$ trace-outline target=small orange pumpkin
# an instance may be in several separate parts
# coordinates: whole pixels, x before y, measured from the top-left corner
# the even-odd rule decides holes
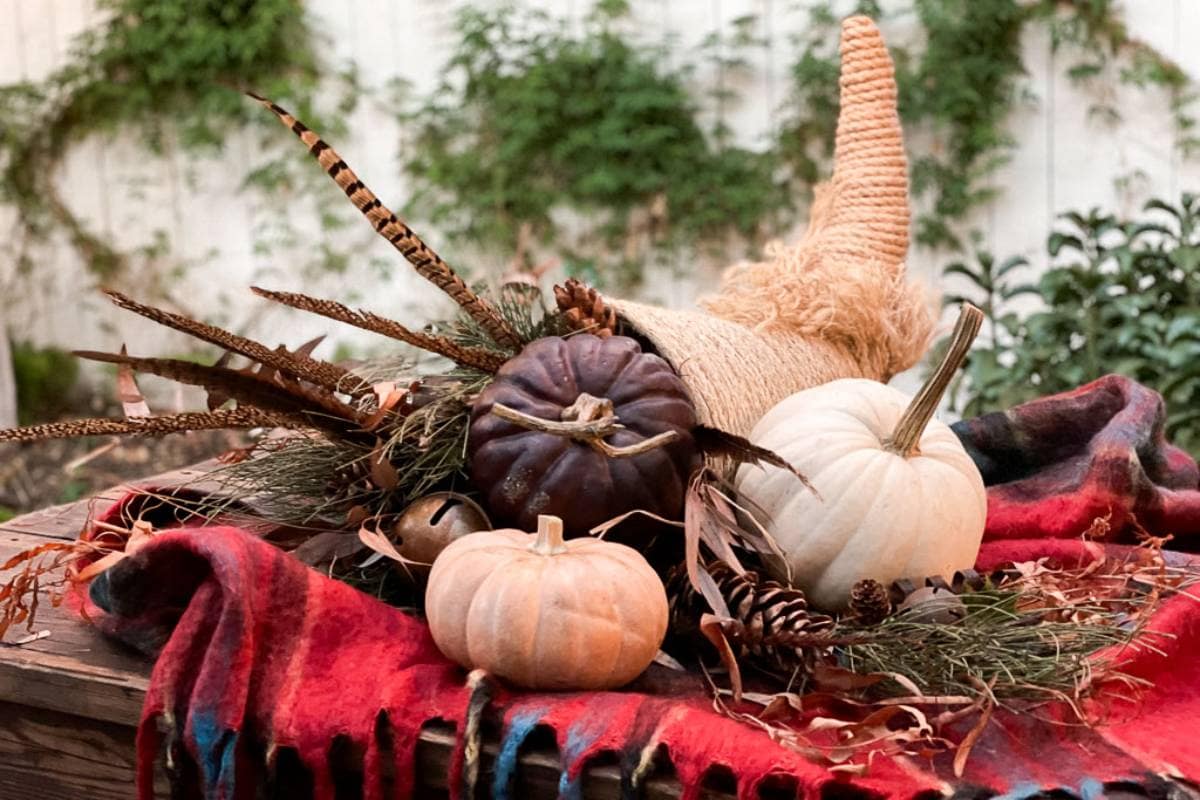
[[[471,534],[450,544],[435,560],[426,591],[426,613],[434,640],[445,655],[467,668],[481,668],[523,687],[547,690],[585,690],[614,688],[635,679],[653,660],[667,630],[668,604],[663,583],[643,557],[631,547],[588,537],[564,541],[562,520],[542,514],[536,535],[510,529]]]

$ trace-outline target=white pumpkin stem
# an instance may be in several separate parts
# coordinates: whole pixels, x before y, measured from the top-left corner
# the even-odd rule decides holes
[[[982,311],[969,303],[963,303],[946,353],[939,365],[907,407],[891,437],[885,444],[887,449],[903,456],[909,457],[920,453],[919,443],[925,429],[932,418],[949,384],[965,359],[981,327],[984,315]]]
[[[538,528],[535,542],[530,546],[530,550],[539,554],[548,556],[558,554],[566,551],[563,535],[563,523],[560,518],[552,515],[538,515]]]

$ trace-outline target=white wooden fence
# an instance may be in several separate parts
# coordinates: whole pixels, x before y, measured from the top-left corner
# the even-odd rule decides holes
[[[238,184],[260,151],[254,134],[234,136],[220,155],[199,160],[170,148],[162,158],[148,154],[133,137],[90,137],[69,152],[56,182],[72,208],[96,230],[129,250],[148,244],[159,230],[170,231],[172,252],[125,281],[136,294],[138,285],[167,286],[176,305],[267,339],[297,343],[317,332],[331,331],[335,340],[363,345],[374,340],[267,306],[243,289],[252,282],[368,300],[374,309],[416,320],[428,315],[438,296],[406,272],[388,246],[365,230],[347,234],[362,257],[344,276],[298,276],[285,249],[262,254],[253,247],[266,213]],[[1122,109],[1126,124],[1111,129],[1088,120],[1087,110],[1095,99],[1071,84],[1063,74],[1073,55],[1052,52],[1048,34],[1037,28],[1023,42],[1028,91],[1034,96],[1009,121],[1020,148],[994,179],[1002,194],[972,220],[984,235],[983,244],[1002,255],[1019,253],[1043,263],[1044,243],[1059,211],[1094,206],[1131,213],[1152,195],[1173,196],[1186,189],[1200,190],[1200,164],[1182,161],[1175,151],[1166,98],[1158,93],[1117,88],[1109,100]],[[328,36],[330,63],[356,62],[366,83],[378,89],[397,76],[410,80],[418,93],[431,89],[453,41],[452,20],[462,0],[310,0],[308,9]],[[641,0],[635,4],[637,25],[646,37],[674,37],[680,48],[695,47],[709,32],[744,14],[754,14],[768,45],[755,55],[753,75],[738,86],[742,100],[728,113],[741,143],[760,144],[775,124],[788,87],[787,70],[796,53],[789,37],[806,19],[791,0]],[[4,298],[0,320],[13,337],[62,346],[115,347],[124,341],[140,352],[179,351],[183,340],[112,309],[96,297],[94,282],[64,241],[37,251],[36,290]],[[43,77],[63,61],[72,37],[99,19],[95,0],[0,0],[0,83]],[[399,160],[406,145],[394,119],[369,101],[352,116],[352,133],[335,144],[384,200],[400,206],[406,193]],[[1200,0],[1136,0],[1123,9],[1132,31],[1200,78]],[[698,266],[691,274],[654,276],[645,292],[659,302],[684,306],[711,284],[716,271]],[[12,291],[11,210],[0,209],[0,291]],[[947,255],[916,249],[909,260],[912,273],[935,284]],[[589,0],[553,0],[540,6],[579,19],[590,8]],[[396,267],[383,278],[367,264],[372,258],[390,260]],[[178,281],[166,281],[163,274],[182,263],[190,265]],[[884,33],[906,36],[903,18]],[[493,254],[496,267],[510,254]]]

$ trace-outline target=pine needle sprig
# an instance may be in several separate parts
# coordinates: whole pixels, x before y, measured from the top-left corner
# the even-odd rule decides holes
[[[297,293],[273,291],[252,286],[253,293],[270,300],[300,310],[316,314],[407,343],[426,351],[443,356],[463,366],[472,367],[488,372],[496,372],[508,357],[492,348],[465,346],[449,338],[412,330],[393,320],[365,311],[352,309],[338,302]]]
[[[209,476],[223,485],[229,495],[256,497],[256,509],[275,523],[345,525],[347,512],[357,507],[371,516],[397,511],[427,492],[453,484],[466,485],[466,443],[470,420],[470,401],[490,379],[489,374],[461,369],[451,374],[416,380],[410,392],[411,404],[403,414],[392,415],[368,440],[290,436],[262,443],[250,458],[226,466]],[[379,379],[408,384],[411,375],[402,363],[384,368],[363,367],[362,375],[380,371]]]
[[[448,479],[458,476],[466,483],[467,440],[471,417],[471,404],[474,398],[490,381],[490,376],[469,370],[461,370],[441,378],[434,386],[431,397],[393,427],[391,434],[382,444],[381,451],[397,471],[401,486],[406,487],[405,500],[415,499]]]
[[[387,492],[364,482],[346,480],[346,476],[360,474],[371,453],[371,447],[346,441],[335,441],[313,436],[284,436],[259,443],[249,457],[217,468],[204,476],[206,481],[212,481],[221,486],[222,495],[252,500],[256,514],[269,522],[292,526],[312,526],[319,529],[344,526],[346,510],[355,504],[371,509],[386,505]]]
[[[290,352],[283,348],[270,348],[258,342],[223,329],[188,317],[138,302],[116,291],[103,290],[115,305],[160,324],[245,357],[297,380],[305,381],[332,391],[338,391],[356,395],[370,390],[367,386],[342,367],[315,359],[303,354]]]
[[[560,315],[549,313],[545,306],[541,293],[537,288],[523,284],[505,284],[492,301],[499,314],[516,333],[521,347],[539,338],[569,334],[571,330]],[[468,315],[461,315],[443,325],[446,335],[464,346],[482,348],[505,353],[505,358],[512,357],[506,351],[502,351],[492,342],[486,329]]]
[[[992,591],[960,595],[967,613],[955,624],[924,621],[904,613],[895,614],[868,628],[844,628],[839,633],[856,641],[838,649],[846,667],[860,674],[887,673],[903,675],[928,695],[976,695],[981,685],[990,687],[990,693],[998,700],[1065,700],[1074,703],[1109,667],[1095,656],[1108,648],[1154,647],[1144,639],[1135,645],[1132,640],[1144,631],[1139,626],[1127,626],[1128,614],[1100,604],[1079,608],[1088,612],[1085,622],[1048,621],[1058,609],[1052,607],[1016,609],[1023,596],[1021,591]]]

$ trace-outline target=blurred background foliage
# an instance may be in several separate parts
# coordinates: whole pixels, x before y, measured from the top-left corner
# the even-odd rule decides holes
[[[550,252],[571,271],[603,286],[629,288],[650,265],[668,258],[744,254],[784,228],[815,182],[828,174],[838,107],[837,23],[844,12],[883,14],[875,1],[807,3],[794,9],[790,78],[772,137],[754,149],[734,144],[725,114],[737,101],[736,81],[758,42],[752,17],[739,18],[689,49],[640,37],[625,0],[598,0],[581,26],[522,5],[462,9],[454,28],[456,41],[435,92],[397,91],[394,108],[409,144],[403,168],[412,190],[409,213],[463,242],[510,257],[513,269],[529,269]],[[1181,158],[1200,150],[1190,109],[1195,85],[1175,63],[1129,33],[1115,0],[916,0],[887,12],[913,22],[910,36],[891,39],[910,151],[917,242],[945,253],[946,272],[991,320],[957,393],[957,409],[972,415],[1077,384],[1110,370],[1125,372],[1165,393],[1172,408],[1171,433],[1194,450],[1200,447],[1200,332],[1196,282],[1195,197],[1151,202],[1138,220],[1118,219],[1103,210],[1068,212],[1046,246],[1044,266],[980,251],[967,219],[999,191],[991,179],[1015,149],[1006,123],[1027,97],[1020,40],[1032,26],[1050,31],[1058,69],[1096,97],[1087,114],[1116,126],[1124,117],[1104,87],[1116,84],[1162,94]],[[54,185],[55,170],[70,145],[93,133],[137,130],[149,150],[213,151],[236,129],[261,125],[265,160],[245,167],[245,187],[281,204],[311,203],[323,232],[345,226],[352,215],[340,196],[278,125],[233,89],[250,87],[278,99],[332,139],[366,93],[354,73],[324,62],[325,47],[299,0],[99,0],[107,22],[79,36],[66,64],[42,81],[0,85],[0,199],[18,212],[18,268],[37,280],[25,245],[64,231],[98,281],[118,281],[138,255],[159,258],[171,248],[166,232],[151,253],[122,252],[75,216]],[[291,213],[272,215],[257,244],[263,253],[301,251],[303,268],[342,273],[356,253],[290,228]]]
[[[965,295],[945,298],[948,304],[970,299],[984,310],[990,323],[981,345],[972,353],[961,379],[956,402],[965,416],[1000,409],[1034,397],[1064,391],[1116,371],[1161,391],[1168,405],[1167,436],[1193,453],[1200,453],[1200,269],[1200,197],[1185,193],[1175,204],[1152,199],[1136,219],[1121,219],[1096,209],[1062,214],[1060,227],[1047,242],[1047,256],[1052,266],[1031,285],[1027,261],[1013,257],[998,264],[991,254],[977,251],[972,261],[954,263],[946,269],[969,280],[972,288]],[[1037,310],[1022,316],[1013,310],[1017,298],[1030,293],[1043,301]]]
[[[452,235],[523,259],[533,243],[554,246],[571,273],[628,285],[636,282],[646,258],[682,247],[721,244],[731,235],[755,241],[774,226],[778,212],[790,205],[790,197],[777,177],[778,165],[774,152],[756,152],[731,145],[720,115],[707,131],[699,119],[699,105],[688,89],[694,62],[670,67],[665,49],[619,33],[615,27],[630,9],[620,0],[597,3],[581,31],[572,31],[565,20],[510,6],[494,11],[464,10],[455,27],[460,40],[443,73],[441,87],[405,117],[415,131],[415,146],[405,165],[416,186],[409,213],[430,217]],[[734,47],[754,46],[744,23],[734,26]],[[720,66],[732,69],[736,64],[727,58]]]

